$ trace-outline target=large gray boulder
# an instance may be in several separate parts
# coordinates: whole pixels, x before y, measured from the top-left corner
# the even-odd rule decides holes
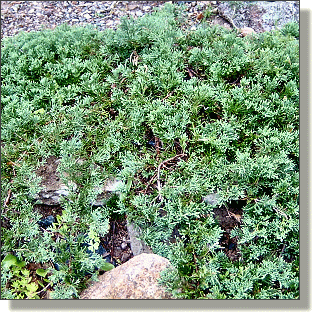
[[[232,20],[236,28],[240,29],[249,27],[258,33],[272,30],[283,27],[286,23],[296,21],[294,22],[299,22],[299,1],[239,1],[235,2],[221,1],[218,6],[219,12],[221,12]]]
[[[172,299],[172,296],[162,287],[157,283],[160,277],[160,272],[171,266],[170,263],[167,259],[154,254],[143,253],[134,257],[127,262],[105,273],[99,277],[97,282],[93,282],[90,286],[81,293],[80,299]]]

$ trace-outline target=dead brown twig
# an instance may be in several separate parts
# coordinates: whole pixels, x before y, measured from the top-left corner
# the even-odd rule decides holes
[[[162,200],[161,191],[160,173],[161,167],[168,163],[177,159],[178,158],[182,158],[188,156],[185,154],[179,154],[169,159],[165,160],[159,164],[157,171],[157,187],[159,194],[160,200]]]
[[[228,214],[230,218],[232,216],[234,218],[240,223],[241,219],[241,215],[235,214],[233,212],[229,211],[227,207],[225,205]]]
[[[287,219],[288,219],[288,216],[281,210],[276,207],[273,207],[274,210],[279,214],[283,216]]]
[[[11,189],[9,189],[8,192],[8,194],[6,198],[4,203],[4,207],[6,207],[9,203],[12,193]]]
[[[187,155],[185,154],[179,154],[169,159],[167,159],[160,163],[157,169],[157,171],[150,180],[148,184],[144,190],[143,192],[146,193],[148,189],[155,179],[157,178],[157,187],[159,191],[161,190],[160,179],[160,172],[161,168],[164,168],[168,170],[170,169],[165,165],[167,164],[171,161],[172,161],[178,158],[179,157],[183,157]]]
[[[172,91],[168,93],[165,97],[160,100],[163,101],[171,96],[174,92],[175,91]]]
[[[157,176],[157,173],[154,174],[154,175],[150,180],[148,184],[144,190],[143,192],[146,193],[148,189]]]
[[[135,50],[131,53],[131,54],[129,58],[129,61],[135,66],[139,65],[138,64],[139,56]]]
[[[157,137],[155,137],[155,145],[156,151],[157,157],[156,155],[156,160],[160,159],[159,158],[161,147],[161,143],[159,138]]]

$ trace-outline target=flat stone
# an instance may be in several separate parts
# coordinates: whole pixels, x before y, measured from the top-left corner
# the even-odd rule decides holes
[[[143,253],[131,259],[127,262],[109,271],[98,277],[98,281],[90,284],[88,288],[83,291],[80,296],[80,299],[172,299],[172,296],[162,287],[157,283],[160,278],[160,272],[171,266],[170,263],[166,258],[153,254],[149,254]]]
[[[254,29],[258,33],[274,30],[276,28],[282,28],[286,23],[295,21],[299,23],[299,1],[261,1],[253,2],[247,1],[239,2],[236,4],[226,1],[222,1],[218,6],[220,11],[233,20],[233,22],[237,28],[244,28],[249,27]]]
[[[140,238],[141,230],[135,225],[127,220],[127,229],[129,236],[130,240],[130,244],[131,250],[134,256],[137,256],[143,253],[152,253],[152,252],[151,248],[144,243]]]
[[[219,196],[219,195],[215,193],[211,193],[204,197],[204,202],[213,206],[216,206],[218,202]]]
[[[59,173],[57,171],[60,160],[54,156],[50,156],[47,160],[46,164],[37,169],[36,173],[42,180],[41,184],[42,190],[37,194],[36,199],[38,202],[38,204],[53,205],[59,205],[63,197],[68,197],[70,191],[76,191],[78,187],[76,184],[70,181],[67,185],[63,183]],[[121,182],[111,177],[106,179],[104,183],[100,188],[96,187],[96,190],[99,190],[99,193],[96,199],[92,204],[94,206],[101,206],[105,205],[106,201],[116,192]],[[67,177],[67,175],[63,173],[64,177]],[[79,162],[83,161],[80,158]]]

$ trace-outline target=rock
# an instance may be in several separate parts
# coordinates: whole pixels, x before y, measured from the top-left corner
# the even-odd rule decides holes
[[[215,7],[212,11],[213,14],[218,14],[218,9],[216,8]]]
[[[112,195],[112,194],[117,192],[118,188],[122,183],[122,182],[113,178],[110,178],[106,180],[102,188],[102,192],[98,195],[94,203],[92,204],[95,206],[102,206],[105,204],[106,200],[110,198]]]
[[[203,201],[211,205],[216,206],[218,202],[219,196],[219,195],[215,193],[212,193],[204,197]]]
[[[251,34],[255,33],[254,29],[247,27],[239,29],[240,32],[243,37]]]
[[[127,229],[130,240],[130,244],[131,250],[134,256],[137,256],[143,253],[152,253],[152,252],[151,248],[146,245],[143,241],[139,239],[140,237],[140,229],[132,223],[128,222],[128,219],[127,222]]]
[[[39,226],[45,229],[52,225],[55,220],[54,216],[50,215],[45,218],[39,221],[38,222]]]
[[[91,283],[91,285],[80,294],[80,299],[172,299],[172,297],[169,293],[165,292],[165,289],[158,284],[158,280],[160,277],[160,272],[170,266],[170,263],[167,259],[154,254],[149,254],[143,253],[131,259],[127,262],[109,271],[98,277],[98,282]]]
[[[67,197],[69,195],[70,191],[74,191],[78,188],[76,184],[70,181],[67,185],[63,183],[57,170],[61,159],[52,156],[47,159],[46,164],[37,169],[36,174],[42,178],[42,191],[37,194],[36,199],[38,204],[53,205],[59,205],[63,197]],[[108,179],[106,179],[96,199],[92,204],[94,206],[101,206],[105,204],[106,200],[108,200],[117,189],[122,182],[111,177]],[[64,178],[68,176],[63,173]],[[96,190],[99,188],[97,186]]]
[[[69,187],[62,183],[57,172],[59,161],[56,157],[52,156],[47,159],[46,165],[40,167],[35,173],[42,178],[42,190],[37,196],[38,203],[42,204],[51,205],[59,205],[61,196],[67,196],[69,193]]]
[[[121,258],[122,263],[123,262],[127,262],[131,257],[132,256],[128,253],[127,252],[123,253],[123,254]]]
[[[137,4],[136,4],[130,4],[127,6],[128,10],[134,10],[139,7],[138,6]]]
[[[299,1],[261,1],[253,2],[249,1],[235,2],[224,1],[219,3],[218,7],[221,12],[233,20],[233,22],[237,28],[244,28],[248,27],[252,28],[259,33],[273,30],[278,27],[279,29],[287,23],[295,21],[299,23]]]
[[[262,1],[257,3],[263,11],[264,11],[262,17],[264,29],[266,31],[270,31],[278,27],[280,28],[286,24],[286,23],[294,21],[299,22],[299,1],[271,1],[265,2],[267,1]]]

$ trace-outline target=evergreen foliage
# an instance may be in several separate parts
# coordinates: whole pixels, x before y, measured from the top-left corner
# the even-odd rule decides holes
[[[178,7],[167,4],[164,9],[136,20],[124,18],[118,29],[99,32],[90,27],[82,28],[63,25],[53,30],[25,33],[2,40],[1,57],[1,177],[2,181],[1,204],[10,190],[14,196],[2,213],[2,219],[10,222],[10,227],[1,226],[1,259],[10,254],[27,263],[57,263],[60,269],[51,268],[46,277],[54,287],[53,298],[76,298],[86,284],[87,274],[97,277],[97,271],[104,263],[98,254],[88,255],[84,234],[90,231],[91,245],[108,232],[110,215],[123,215],[141,227],[143,240],[152,248],[153,252],[169,259],[173,267],[162,275],[161,281],[177,298],[192,299],[208,298],[221,299],[299,299],[299,30],[297,24],[289,24],[281,30],[241,38],[235,31],[229,31],[219,26],[210,27],[204,22],[194,31],[181,28],[185,17]],[[63,203],[63,212],[54,225],[45,230],[38,227],[40,216],[33,209],[33,197],[41,188],[34,172],[50,155],[61,158],[58,172],[67,172],[72,181],[80,185],[80,189],[71,193]],[[226,206],[233,200],[246,200],[240,226],[232,230],[232,236],[237,238],[241,259],[232,262],[221,250],[219,242],[223,232],[212,212],[213,207],[202,199],[212,191],[220,194],[218,206]],[[96,189],[110,173],[122,180],[121,195],[97,210],[91,204],[98,194]],[[21,298],[21,294],[11,286],[16,276],[2,263],[1,291],[4,298]],[[97,164],[103,171],[94,170]]]

